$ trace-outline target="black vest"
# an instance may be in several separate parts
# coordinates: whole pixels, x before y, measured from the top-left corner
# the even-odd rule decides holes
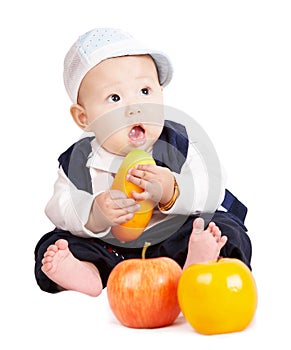
[[[189,144],[187,132],[184,126],[172,121],[166,120],[161,134],[159,138],[155,143],[153,147],[153,157],[157,165],[168,167],[172,172],[180,173],[183,165],[187,157]],[[69,179],[78,189],[91,193],[93,193],[90,173],[89,169],[86,165],[88,158],[92,151],[91,142],[94,137],[85,137],[75,143],[62,153],[58,159],[60,165]],[[244,226],[244,221],[247,213],[247,209],[230,191],[226,190],[224,200],[221,205],[226,209],[235,220]]]

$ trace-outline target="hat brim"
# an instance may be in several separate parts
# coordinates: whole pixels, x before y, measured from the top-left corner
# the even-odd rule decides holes
[[[80,52],[80,48],[75,46],[70,49],[76,52],[74,52],[69,55],[74,57],[78,56],[78,66],[74,63],[71,62],[74,67],[74,74],[68,74],[70,62],[67,61],[66,67],[67,71],[64,75],[65,85],[68,93],[73,103],[77,102],[79,87],[84,77],[88,72],[90,70],[105,59],[130,55],[150,55],[153,59],[157,68],[160,85],[164,86],[168,85],[172,78],[173,74],[173,69],[170,60],[164,53],[144,47],[141,43],[132,38],[130,38],[107,45],[89,54]]]

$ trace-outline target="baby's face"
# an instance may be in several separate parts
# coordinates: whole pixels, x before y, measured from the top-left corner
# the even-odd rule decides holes
[[[159,83],[156,67],[151,57],[147,55],[141,55],[137,56],[125,56],[107,59],[103,61],[88,72],[82,82],[79,91],[78,103],[83,107],[88,131],[93,131],[99,144],[111,153],[122,155],[126,155],[129,151],[136,148],[149,150],[160,135],[162,130],[164,121],[163,112],[163,97],[162,88]]]

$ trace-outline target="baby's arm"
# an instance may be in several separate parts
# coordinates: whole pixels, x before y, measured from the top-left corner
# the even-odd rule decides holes
[[[94,198],[91,194],[85,191],[78,190],[71,182],[66,175],[62,168],[59,168],[58,172],[58,176],[54,186],[54,192],[45,209],[46,214],[53,224],[58,228],[69,231],[77,236],[86,237],[94,236],[93,233],[86,229],[85,226]]]
[[[215,162],[208,159],[204,159],[203,155],[199,151],[194,145],[190,143],[189,146],[187,158],[179,174],[174,174],[179,187],[179,196],[171,209],[167,211],[167,214],[171,214],[194,215],[202,212],[207,213],[213,213],[218,209],[223,200],[225,193],[225,175],[221,166],[218,160]]]
[[[61,167],[58,172],[58,177],[55,183],[53,196],[48,203],[45,210],[48,217],[56,227],[69,231],[73,234],[82,237],[103,237],[109,233],[111,226],[123,223],[131,219],[135,211],[139,210],[139,206],[134,199],[127,198],[125,194],[119,191],[106,191],[93,195],[85,191],[77,189],[67,177]]]

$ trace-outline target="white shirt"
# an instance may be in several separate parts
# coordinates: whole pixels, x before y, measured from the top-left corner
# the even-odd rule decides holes
[[[77,189],[67,176],[61,167],[58,169],[58,176],[54,186],[54,192],[45,209],[46,214],[55,226],[64,230],[68,230],[74,235],[86,238],[92,237],[99,238],[110,235],[110,226],[104,232],[92,232],[85,227],[88,220],[91,207],[95,197],[101,193],[109,189],[124,157],[115,155],[108,152],[97,144],[96,139],[91,140],[92,151],[88,158],[87,165],[89,169],[92,181],[93,194]],[[152,218],[147,229],[162,221],[170,218],[177,214],[186,215],[197,214],[201,212],[214,212],[220,205],[224,197],[225,190],[224,181],[224,176],[221,169],[216,169],[214,176],[209,176],[209,170],[196,147],[190,142],[187,158],[182,167],[180,174],[173,172],[179,187],[179,196],[171,209],[166,212],[162,212],[155,208]],[[213,185],[215,186],[215,196],[211,196]],[[218,179],[214,185],[208,182],[213,182],[213,178]]]

